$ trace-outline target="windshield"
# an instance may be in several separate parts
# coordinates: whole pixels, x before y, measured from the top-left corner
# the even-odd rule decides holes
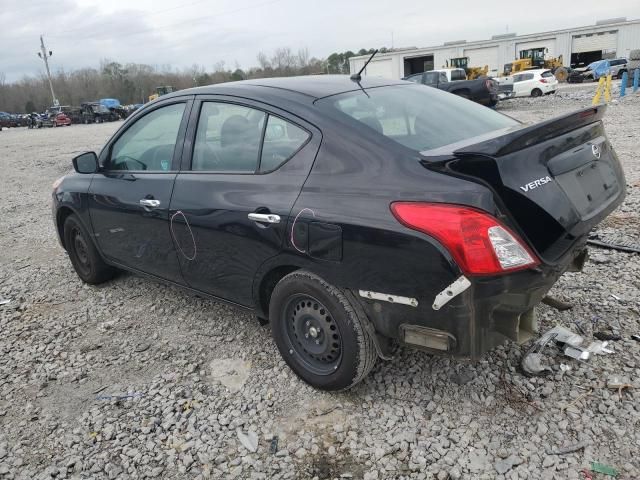
[[[356,121],[404,146],[417,151],[429,150],[501,129],[516,126],[518,122],[491,109],[449,93],[434,88],[421,85],[408,84],[366,89],[339,94],[321,99],[318,103],[321,107],[336,110],[349,121]]]

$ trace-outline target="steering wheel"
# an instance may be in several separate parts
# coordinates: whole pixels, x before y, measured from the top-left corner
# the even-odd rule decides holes
[[[129,156],[126,155],[119,157],[118,156],[116,165],[119,167],[124,167],[123,170],[133,170],[129,166],[130,163],[139,165],[141,167],[137,170],[147,170],[147,165],[139,160]]]

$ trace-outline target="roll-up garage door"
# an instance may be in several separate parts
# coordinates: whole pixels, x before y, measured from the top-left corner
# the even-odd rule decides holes
[[[474,48],[464,49],[464,55],[470,58],[468,64],[471,67],[483,67],[488,64],[489,68],[489,74],[496,74],[498,71],[498,46],[493,46],[492,47]]]
[[[615,51],[617,48],[617,31],[604,31],[606,32],[590,33],[588,34],[574,35],[572,39],[572,53],[577,53],[597,51]]]
[[[379,60],[372,60],[367,66],[365,72],[365,76],[379,77],[391,79],[394,78],[393,73],[393,66],[391,58],[384,58]]]
[[[555,38],[550,38],[552,39],[547,39],[517,43],[516,48],[516,56],[519,58],[520,51],[525,50],[541,48],[545,48],[549,50],[545,55],[549,57],[556,57],[555,48]]]

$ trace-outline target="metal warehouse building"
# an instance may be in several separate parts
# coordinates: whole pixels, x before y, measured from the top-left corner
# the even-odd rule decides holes
[[[481,67],[488,65],[490,75],[494,76],[502,73],[504,65],[519,57],[519,52],[526,49],[545,48],[549,57],[562,57],[564,66],[571,67],[583,66],[600,59],[629,56],[630,50],[640,49],[640,19],[629,21],[625,18],[598,21],[595,25],[526,35],[518,35],[514,33],[493,36],[490,40],[470,41],[463,40],[447,42],[440,46],[424,48],[397,49],[387,53],[376,55],[362,74],[397,79],[412,74],[444,67],[451,58],[469,57],[469,66]],[[369,56],[358,56],[350,59],[350,73],[358,72]]]

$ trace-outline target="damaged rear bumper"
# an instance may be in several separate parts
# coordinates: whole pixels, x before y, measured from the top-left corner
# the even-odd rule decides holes
[[[397,340],[402,344],[435,353],[452,355],[476,360],[489,350],[510,340],[522,343],[538,333],[534,310],[564,271],[581,271],[587,255],[584,239],[578,244],[554,266],[544,266],[507,275],[488,277],[470,277],[468,282],[460,281],[462,277],[435,296],[395,301],[395,297],[388,298],[367,296],[367,292],[355,292],[379,335]],[[443,304],[438,303],[437,298],[448,300]]]

